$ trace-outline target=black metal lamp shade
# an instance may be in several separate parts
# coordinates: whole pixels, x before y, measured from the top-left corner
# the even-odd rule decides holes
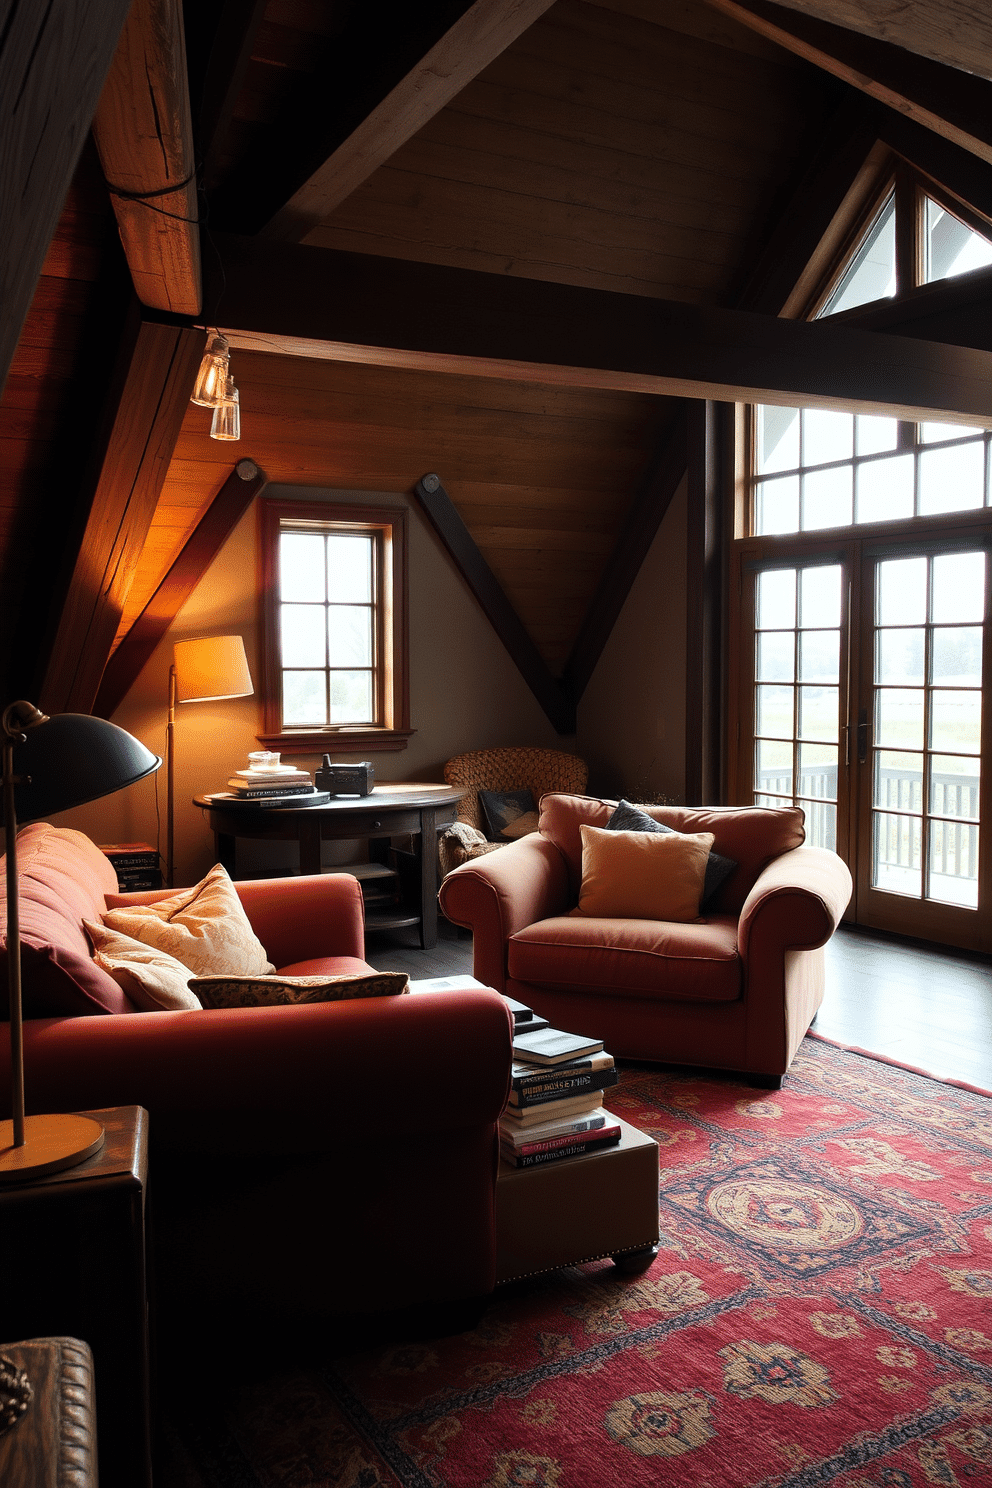
[[[21,779],[14,789],[15,813],[19,825],[31,822],[111,794],[153,773],[163,761],[129,733],[110,722],[91,715],[59,714],[26,730],[24,743],[15,744],[13,752],[14,774]],[[0,800],[0,824],[3,820],[3,806]]]

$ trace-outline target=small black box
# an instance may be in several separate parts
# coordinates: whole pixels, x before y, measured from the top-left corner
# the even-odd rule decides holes
[[[341,794],[365,796],[372,792],[374,780],[374,769],[371,762],[363,762],[356,764],[332,764],[329,755],[324,755],[322,765],[315,774],[315,785],[318,790],[329,791],[334,794]]]

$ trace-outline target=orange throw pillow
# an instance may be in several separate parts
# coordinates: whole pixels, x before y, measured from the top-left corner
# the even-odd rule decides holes
[[[582,875],[578,907],[582,915],[599,918],[643,919],[686,922],[698,919],[707,861],[714,839],[713,833],[685,834],[607,830],[583,823],[580,827],[582,846]]]

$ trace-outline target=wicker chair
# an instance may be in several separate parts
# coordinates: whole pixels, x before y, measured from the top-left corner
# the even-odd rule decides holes
[[[458,807],[458,822],[439,838],[439,861],[442,875],[470,859],[496,849],[503,844],[485,841],[478,790],[506,791],[530,789],[536,806],[546,792],[584,793],[589,769],[582,758],[554,750],[534,747],[509,747],[473,751],[453,757],[444,766],[445,783],[467,790]]]

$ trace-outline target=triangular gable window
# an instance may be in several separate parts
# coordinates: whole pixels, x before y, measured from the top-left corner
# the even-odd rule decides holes
[[[992,263],[992,243],[968,227],[931,198],[926,197],[924,212],[924,283],[936,282]]]
[[[894,188],[882,204],[849,261],[848,267],[816,318],[821,318],[893,296],[896,290],[896,208]]]

